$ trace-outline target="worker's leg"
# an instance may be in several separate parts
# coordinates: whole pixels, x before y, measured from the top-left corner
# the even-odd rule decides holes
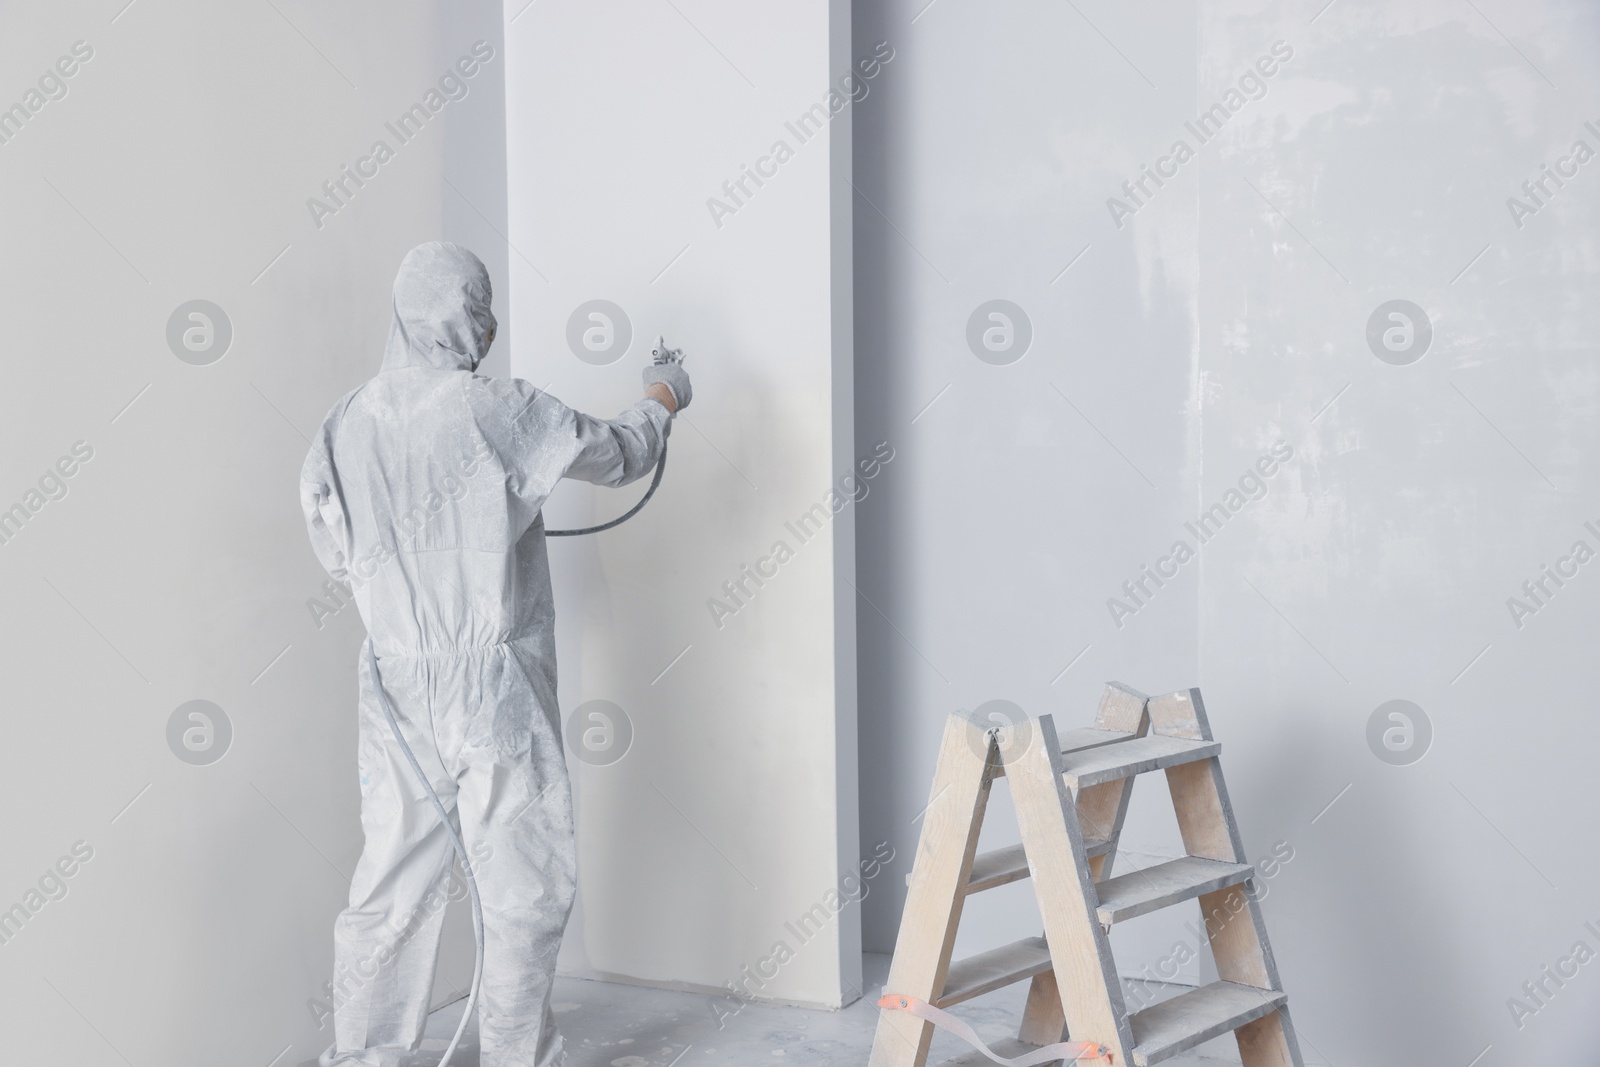
[[[359,725],[361,813],[365,842],[350,889],[349,905],[336,920],[333,992],[336,1044],[320,1059],[324,1067],[398,1067],[407,1052],[420,1044],[434,981],[453,847],[431,804],[393,738],[391,727],[369,691],[369,677],[362,671]],[[422,693],[427,687],[408,683],[413,664],[387,662],[380,667],[405,736],[447,809],[453,806],[456,789],[440,763]]]
[[[462,831],[480,888],[486,934],[483,986],[479,1006],[482,1067],[554,1067],[564,1061],[549,1002],[558,951],[575,895],[575,843],[571,789],[564,757],[553,683],[513,644],[484,663],[477,678],[483,703],[463,725],[458,804]]]

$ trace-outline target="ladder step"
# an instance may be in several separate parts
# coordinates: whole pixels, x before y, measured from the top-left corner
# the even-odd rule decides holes
[[[1136,1067],[1148,1067],[1201,1043],[1230,1032],[1275,1010],[1287,1002],[1285,993],[1228,982],[1216,982],[1196,989],[1133,1014],[1129,1018],[1135,1045],[1132,1058]]]
[[[1195,857],[1184,857],[1148,868],[1111,878],[1098,885],[1099,902],[1098,919],[1103,926],[1109,927],[1113,924],[1246,881],[1254,874],[1252,865],[1231,863]]]
[[[1118,742],[1134,739],[1135,733],[1089,728],[1079,728],[1059,732],[1058,737],[1063,753],[1087,750]]]
[[[942,995],[932,1002],[936,1007],[945,1008],[1050,970],[1052,966],[1049,950],[1044,937],[1031,937],[951,963]]]
[[[1129,732],[1114,731],[1095,728],[1082,728],[1064,731],[1057,736],[1064,754],[1077,751],[1084,751],[1135,738],[1136,734]],[[1005,776],[1004,764],[993,769],[992,776],[997,778]]]
[[[979,854],[975,857],[964,893],[971,894],[1009,884],[1030,876],[1024,847],[1021,843]],[[1087,856],[1091,858],[1111,851],[1111,841],[1104,839],[1086,838],[1084,843]]]
[[[1151,735],[1101,746],[1091,749],[1063,754],[1066,781],[1074,790],[1213,757],[1220,753],[1220,744],[1214,741],[1197,741],[1168,736]]]

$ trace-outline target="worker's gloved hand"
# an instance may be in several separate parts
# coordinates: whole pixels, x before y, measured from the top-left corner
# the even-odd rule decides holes
[[[678,410],[686,409],[692,398],[692,389],[689,377],[682,365],[683,355],[681,349],[672,349],[666,346],[663,338],[658,338],[653,354],[654,362],[644,368],[642,378],[647,391],[652,385],[660,384],[666,386],[672,393]]]

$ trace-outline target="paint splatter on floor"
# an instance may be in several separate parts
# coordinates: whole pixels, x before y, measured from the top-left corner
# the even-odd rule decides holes
[[[780,1063],[787,1067],[846,1067],[867,1062],[879,1014],[875,1002],[887,975],[888,957],[868,955],[865,982],[868,994],[839,1012],[752,1004],[720,1020],[711,1010],[712,998],[698,994],[558,977],[553,1010],[559,1013],[568,1053],[568,1067],[748,1067],[760,1063]],[[1015,1036],[1027,987],[1023,984],[980,997],[955,1009],[988,1041]],[[1166,1062],[1174,1067],[1222,1067],[1240,1062],[1230,1036]],[[447,1041],[458,1022],[465,1002],[458,1002],[431,1015],[427,1037]],[[942,1032],[935,1037],[928,1063],[937,1065],[972,1050]],[[469,1029],[469,1036],[452,1067],[478,1067],[475,1027]],[[418,1059],[415,1067],[434,1067],[438,1054]]]

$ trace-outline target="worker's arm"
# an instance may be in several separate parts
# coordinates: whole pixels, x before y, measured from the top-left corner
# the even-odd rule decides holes
[[[667,397],[647,396],[613,419],[601,419],[577,411],[523,379],[473,377],[463,380],[475,425],[506,474],[508,490],[537,511],[562,478],[573,478],[610,486],[624,485],[649,473],[661,456],[673,416],[668,401],[677,399],[668,388]]]
[[[676,403],[670,392],[666,400],[649,395],[615,418],[608,421],[574,411],[572,427],[577,449],[565,472],[566,477],[611,487],[623,486],[648,474],[658,462],[667,440]]]
[[[350,557],[350,534],[337,473],[332,462],[334,428],[348,398],[326,418],[303,464],[300,482],[302,508],[313,550],[326,571],[336,581],[347,582]]]
[[[665,341],[657,341],[657,361],[645,367],[642,375],[647,397],[615,420],[600,420],[576,413],[575,428],[580,450],[565,476],[612,487],[628,484],[652,470],[660,458],[675,413],[689,404],[692,394],[689,378],[681,363],[681,353],[665,348]],[[667,413],[665,421],[658,418],[661,411]]]
[[[473,377],[462,380],[476,426],[507,472],[509,489],[537,509],[562,477],[613,487],[625,485],[648,474],[661,458],[674,414],[686,407],[692,395],[687,374],[679,364],[649,364],[643,373],[646,396],[614,419],[603,419],[578,412],[524,380]]]
[[[676,414],[678,410],[677,401],[669,387],[664,383],[653,383],[646,390],[646,397],[655,399],[664,405],[670,414]]]

